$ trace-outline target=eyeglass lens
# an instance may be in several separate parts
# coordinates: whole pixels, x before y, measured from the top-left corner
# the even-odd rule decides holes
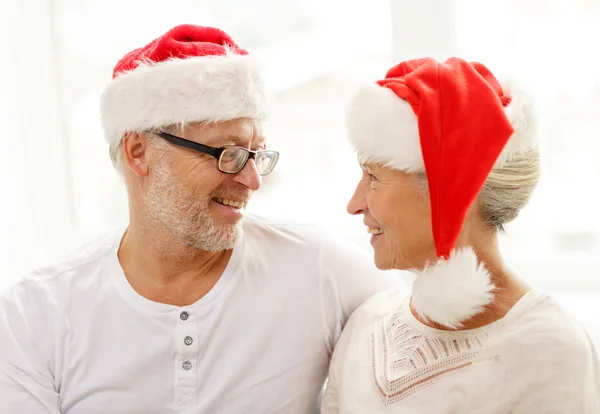
[[[242,148],[226,148],[222,153],[219,162],[219,169],[224,172],[229,173],[238,173],[245,166],[250,154]],[[266,175],[272,172],[277,160],[277,153],[270,151],[266,151],[264,152],[259,152],[256,156],[255,161],[258,173],[261,175]]]

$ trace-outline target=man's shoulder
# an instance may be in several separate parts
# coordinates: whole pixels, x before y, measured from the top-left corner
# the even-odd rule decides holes
[[[278,257],[283,260],[307,264],[311,263],[318,266],[323,270],[338,274],[363,273],[365,277],[369,274],[381,274],[374,266],[372,253],[360,245],[358,241],[345,234],[339,234],[339,229],[320,223],[305,221],[267,218],[262,216],[253,215],[247,217],[244,225],[245,245],[252,245],[255,251],[260,252],[267,257]]]
[[[254,233],[259,232],[263,232],[274,237],[281,237],[287,235],[291,235],[299,237],[318,238],[318,230],[323,227],[315,222],[291,218],[283,216],[267,216],[255,213],[245,215],[243,225],[245,231]]]
[[[345,249],[350,243],[342,237],[336,236],[335,232],[330,227],[320,223],[282,217],[268,217],[256,214],[248,214],[244,220],[244,232],[252,242],[256,241],[276,245],[298,245],[309,250],[312,247],[325,247],[333,249]]]
[[[116,228],[107,231],[83,243],[51,264],[36,268],[32,270],[11,286],[0,296],[6,299],[17,300],[24,295],[28,297],[38,296],[47,297],[51,291],[55,291],[67,286],[75,279],[79,278],[94,277],[94,268],[102,264],[104,258],[111,253],[123,234],[123,229]]]

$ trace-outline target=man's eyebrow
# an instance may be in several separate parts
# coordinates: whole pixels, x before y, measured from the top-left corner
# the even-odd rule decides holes
[[[249,138],[236,134],[227,134],[215,138],[212,142],[218,147],[226,145],[233,145],[242,147],[246,148],[248,144]],[[266,143],[266,139],[260,139],[251,143],[251,149],[261,149],[265,147]]]
[[[259,148],[261,149],[266,147],[266,140],[262,139],[253,143],[252,146],[254,148]]]
[[[211,142],[215,143],[219,145],[229,145],[233,144],[234,145],[240,146],[247,141],[247,138],[236,134],[230,134],[226,135],[216,136]]]

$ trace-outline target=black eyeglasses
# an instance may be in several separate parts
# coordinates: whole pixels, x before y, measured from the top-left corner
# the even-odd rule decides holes
[[[234,146],[226,146],[218,148],[197,143],[168,133],[161,132],[155,134],[175,145],[183,147],[202,153],[210,155],[216,158],[219,171],[229,174],[234,174],[238,173],[243,169],[250,158],[254,159],[259,175],[264,176],[270,174],[276,166],[279,156],[278,151],[268,150],[263,150],[253,151],[242,147]]]

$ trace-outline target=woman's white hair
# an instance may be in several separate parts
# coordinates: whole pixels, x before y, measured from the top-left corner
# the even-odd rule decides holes
[[[517,156],[500,167],[493,169],[486,181],[478,197],[483,217],[486,223],[500,231],[504,231],[504,226],[515,219],[519,213],[528,203],[540,179],[540,153],[536,149]]]
[[[480,205],[483,220],[497,231],[503,232],[506,225],[515,219],[523,208],[527,205],[539,181],[541,169],[540,164],[540,154],[538,150],[532,150],[516,156],[499,167],[495,167],[489,175],[478,196],[478,201]],[[416,185],[427,194],[428,188],[427,179],[425,173],[414,175]]]

